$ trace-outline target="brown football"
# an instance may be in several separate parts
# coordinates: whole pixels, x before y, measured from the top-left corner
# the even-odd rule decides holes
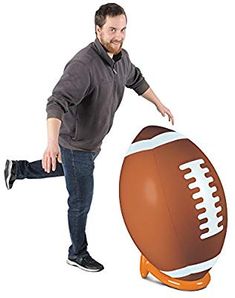
[[[188,281],[200,279],[209,271],[216,261],[221,251],[225,238],[227,226],[227,211],[225,197],[221,182],[212,164],[202,151],[190,140],[177,132],[163,127],[153,126],[147,126],[139,133],[132,143],[124,159],[121,171],[119,189],[121,210],[127,228],[133,240],[140,251],[155,267],[168,276]]]

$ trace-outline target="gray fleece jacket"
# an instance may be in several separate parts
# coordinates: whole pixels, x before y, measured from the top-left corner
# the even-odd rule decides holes
[[[47,118],[56,118],[62,121],[59,137],[59,144],[64,147],[75,150],[92,151],[100,150],[103,139],[110,129],[113,123],[114,115],[122,100],[125,86],[132,89],[139,95],[143,94],[149,87],[148,83],[144,79],[139,69],[132,64],[127,53],[124,49],[118,54],[111,59],[97,38],[96,40],[80,51],[69,61],[65,67],[64,72],[48,100],[47,107]]]

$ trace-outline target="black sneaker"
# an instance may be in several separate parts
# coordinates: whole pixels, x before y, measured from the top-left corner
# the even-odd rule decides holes
[[[67,263],[70,265],[75,266],[86,271],[93,272],[98,272],[104,269],[104,266],[93,259],[89,254],[90,253],[87,253],[82,256],[78,257],[77,258],[73,260],[68,258]]]
[[[16,162],[12,160],[6,160],[5,168],[4,171],[4,175],[6,186],[8,190],[11,189],[16,179]]]

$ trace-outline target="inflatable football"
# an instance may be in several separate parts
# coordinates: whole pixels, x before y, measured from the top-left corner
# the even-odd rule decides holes
[[[224,242],[227,226],[227,214],[225,196],[221,182],[212,164],[202,151],[190,140],[177,132],[163,127],[153,126],[147,126],[139,133],[132,143],[124,159],[120,176],[120,204],[123,217],[127,228],[133,240],[141,253],[141,277],[146,277],[149,271],[165,284],[179,289],[194,290],[206,287],[210,280],[209,271],[215,263],[219,256]]]

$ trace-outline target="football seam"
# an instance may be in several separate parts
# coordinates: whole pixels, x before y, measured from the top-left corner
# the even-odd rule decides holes
[[[177,244],[179,248],[179,251],[184,251],[182,247],[181,242],[178,235],[177,230],[174,223],[173,222],[169,206],[166,199],[167,197],[165,193],[165,191],[163,185],[162,180],[159,174],[158,177],[158,178],[160,181],[161,188],[164,196],[164,202],[168,211],[169,217],[173,228],[175,232],[175,236],[177,239]],[[155,161],[154,165],[157,171],[155,172],[158,173],[158,161],[156,157],[155,156],[154,152],[154,148],[149,150],[151,151],[151,152]],[[186,267],[187,262],[186,264],[185,259],[181,259],[183,262]],[[185,253],[184,255],[186,255]]]

